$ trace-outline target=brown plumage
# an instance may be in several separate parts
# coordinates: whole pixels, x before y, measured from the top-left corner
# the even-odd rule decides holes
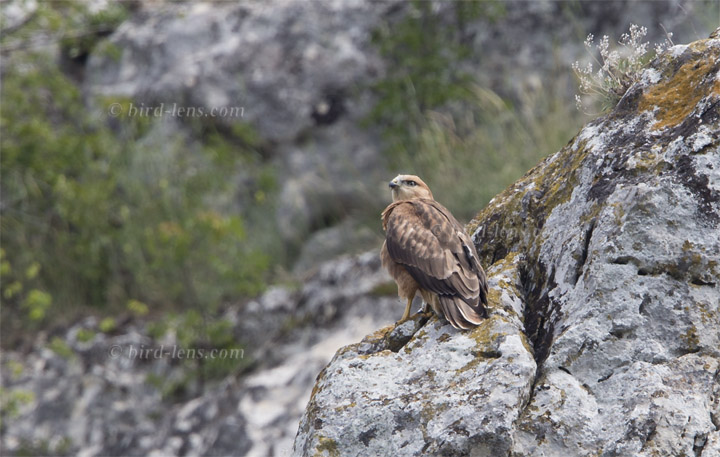
[[[487,284],[485,274],[478,260],[476,249],[463,227],[444,206],[434,200],[431,191],[421,179],[413,175],[399,175],[389,183],[392,190],[393,202],[382,213],[383,228],[386,232],[386,239],[381,251],[381,262],[397,283],[399,296],[408,301],[401,321],[408,318],[412,301],[418,291],[437,314],[445,318],[456,328],[466,329],[480,324],[487,315]]]

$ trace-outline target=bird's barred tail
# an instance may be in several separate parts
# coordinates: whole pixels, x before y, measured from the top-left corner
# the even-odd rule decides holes
[[[480,325],[487,316],[487,310],[480,302],[475,306],[470,305],[457,296],[440,296],[439,301],[440,309],[444,316],[455,328],[462,329],[468,329]]]

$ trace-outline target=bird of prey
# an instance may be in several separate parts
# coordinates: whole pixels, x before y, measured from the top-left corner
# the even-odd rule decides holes
[[[414,295],[419,291],[425,302],[431,306],[435,313],[447,319],[454,328],[466,329],[479,325],[487,314],[487,285],[485,273],[481,266],[473,243],[463,227],[443,205],[435,201],[429,188],[419,177],[412,175],[399,175],[389,182],[393,201],[382,213],[382,224],[387,236],[380,253],[382,262],[397,284],[399,297],[408,301],[401,322],[408,318]]]

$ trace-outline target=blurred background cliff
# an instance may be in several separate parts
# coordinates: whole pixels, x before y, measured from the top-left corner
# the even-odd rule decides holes
[[[418,174],[427,181],[437,198],[465,223],[497,193],[571,139],[581,126],[603,110],[602,100],[586,100],[586,111],[576,110],[577,83],[570,64],[591,59],[583,43],[588,33],[617,39],[633,23],[648,27],[647,41],[686,43],[706,36],[719,25],[718,1],[528,1],[410,2],[251,0],[238,2],[102,1],[14,1],[2,2],[0,122],[1,172],[0,218],[1,244],[2,449],[9,454],[151,455],[182,454],[284,455],[288,450],[315,376],[337,349],[400,317],[402,308],[376,257],[383,239],[378,215],[390,199],[385,183],[400,172]],[[160,347],[242,349],[242,358],[216,360],[132,359],[126,349]],[[109,347],[123,347],[124,357],[111,357]]]

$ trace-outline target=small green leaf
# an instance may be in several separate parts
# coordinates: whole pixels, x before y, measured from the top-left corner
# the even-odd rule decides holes
[[[115,319],[112,317],[105,317],[99,324],[99,328],[101,332],[106,333],[112,332],[116,327],[117,325]]]
[[[149,310],[148,306],[144,303],[138,300],[130,299],[127,303],[127,308],[129,311],[137,316],[144,316],[148,314]]]

